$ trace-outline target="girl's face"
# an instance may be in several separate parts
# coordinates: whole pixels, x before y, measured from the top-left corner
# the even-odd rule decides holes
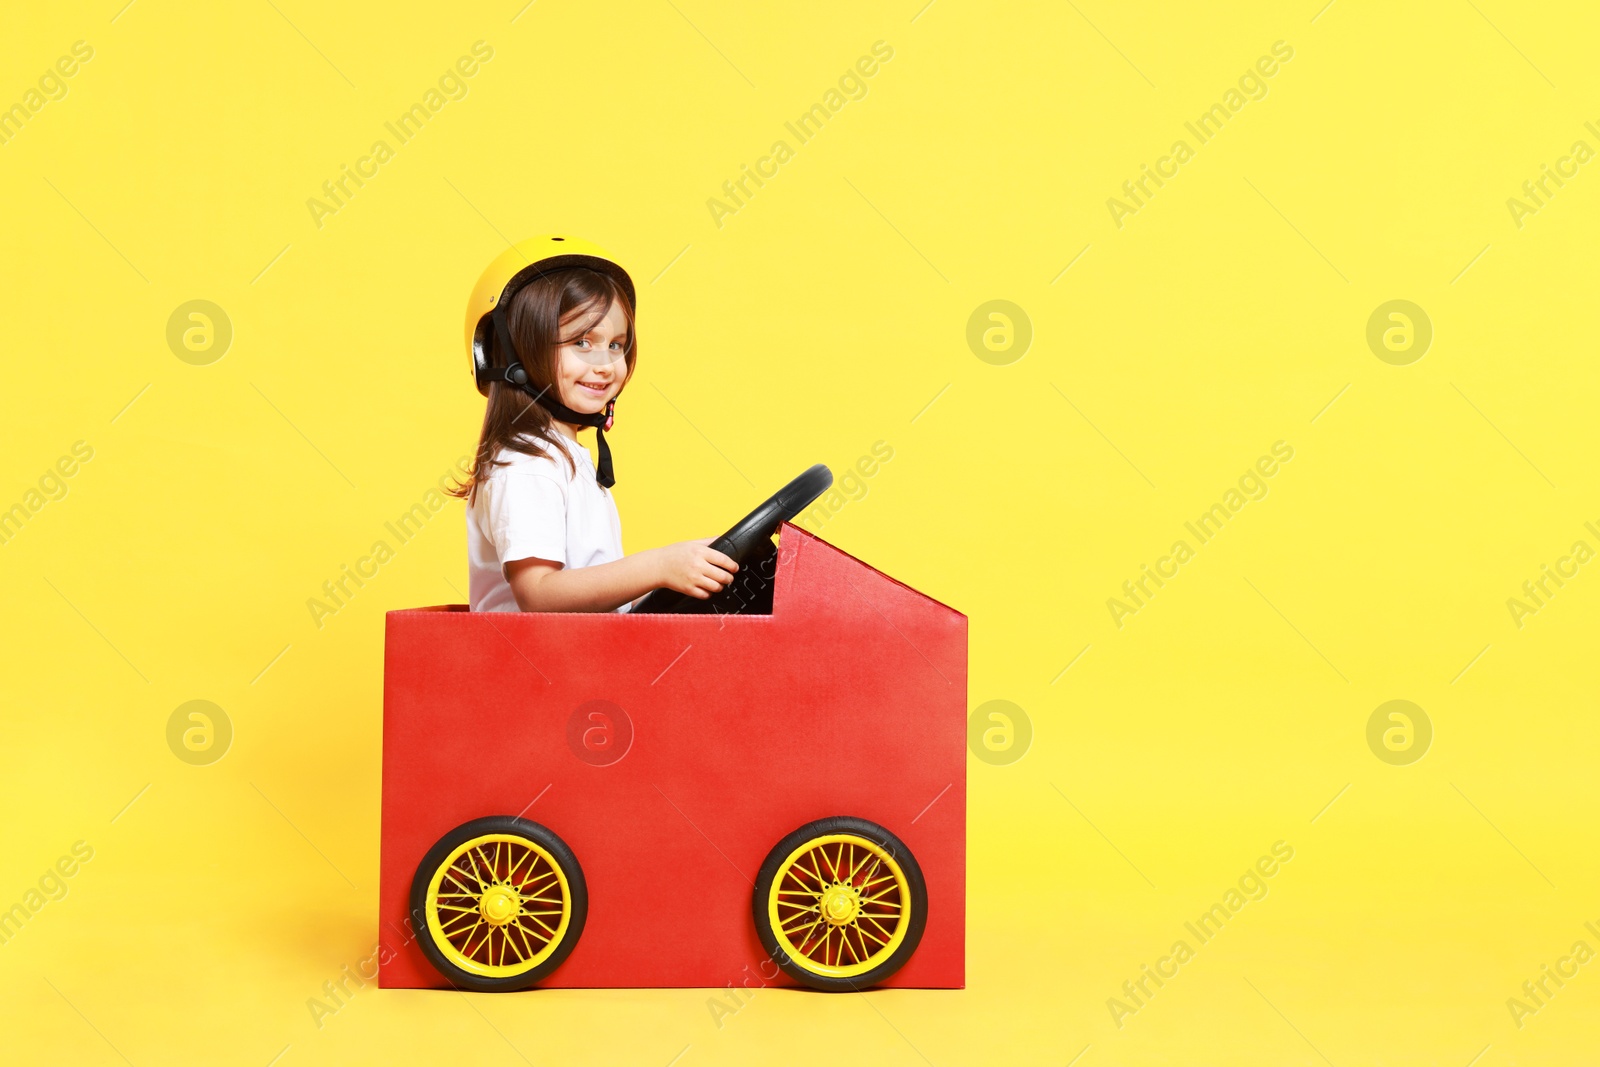
[[[590,326],[587,332],[576,336],[572,333],[593,317],[593,308],[574,309],[561,319],[562,340],[557,352],[557,384],[561,403],[583,414],[595,414],[603,411],[607,402],[615,397],[627,380],[628,370],[625,358],[630,342],[625,314],[617,302],[613,302],[603,317]]]

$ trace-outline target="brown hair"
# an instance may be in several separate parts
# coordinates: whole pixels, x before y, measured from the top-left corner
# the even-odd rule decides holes
[[[561,401],[557,384],[560,345],[581,336],[607,315],[613,303],[622,307],[627,326],[624,387],[634,369],[637,353],[633,307],[619,282],[605,273],[582,267],[560,269],[538,275],[515,293],[507,310],[507,325],[534,394],[550,389],[552,399]],[[492,382],[474,464],[468,481],[456,484],[450,494],[473,502],[477,489],[495,468],[508,463],[494,459],[500,449],[543,457],[560,431],[553,428],[551,415],[521,388],[506,382]],[[495,332],[491,330],[486,344],[491,367],[504,368],[510,364]],[[593,313],[589,320],[569,326],[562,337],[561,319],[575,311]],[[572,470],[571,457],[558,450]]]

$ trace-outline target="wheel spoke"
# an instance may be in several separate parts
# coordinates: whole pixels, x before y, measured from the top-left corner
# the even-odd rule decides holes
[[[507,931],[516,930],[522,941],[522,950],[517,953],[519,963],[526,962],[532,959],[535,954],[528,941],[526,931],[518,924],[514,923],[507,927]]]
[[[463,855],[458,861],[457,871],[477,884],[477,892],[481,894],[487,887],[482,878],[477,859],[470,851]]]
[[[841,927],[839,931],[841,944],[843,948],[848,949],[852,957],[852,963],[860,963],[860,957],[857,953],[848,935],[848,928]]]
[[[515,883],[518,881],[516,872],[526,860],[532,858],[537,860],[537,854],[531,849],[524,849],[511,866],[507,875],[507,883]],[[530,865],[530,874],[532,869]]]
[[[469,955],[475,958],[481,955],[485,956],[488,962],[492,962],[492,958],[488,954],[494,927],[484,924],[482,932],[475,946],[473,946],[471,938],[468,939]]]
[[[461,950],[464,955],[470,956],[473,954],[467,950],[474,933],[482,923],[481,915],[471,926],[466,929],[465,935],[461,943]]]
[[[448,937],[453,937],[471,928],[470,920],[477,918],[482,919],[475,910],[474,912],[454,915],[442,920],[440,924],[441,931]],[[451,924],[456,924],[452,930]]]
[[[476,870],[474,860],[470,853],[466,853],[457,859],[450,870],[456,882],[475,895],[481,894],[484,888]]]
[[[780,919],[780,925],[792,922],[795,918],[800,918],[806,915],[815,915],[820,916],[821,912],[819,904],[810,906],[799,906],[799,913]],[[793,907],[797,907],[794,905],[787,905]],[[784,903],[779,901],[780,905]],[[791,925],[790,929],[794,929]]]
[[[806,883],[799,878],[798,874],[804,874],[822,888],[828,883],[815,873],[796,864],[785,874],[785,879],[798,888],[804,889]]]
[[[876,879],[872,878],[873,873],[881,867],[882,858],[874,855],[872,864],[863,874],[863,881],[860,887],[863,890],[875,882],[887,878],[892,878],[893,874],[887,874]]]
[[[899,894],[899,885],[893,885],[886,888],[876,895],[869,897],[864,897],[862,901],[863,905],[870,903],[880,902],[891,893],[895,894]],[[898,907],[898,901],[893,902],[889,902],[890,906],[894,906]]]
[[[791,935],[797,930],[814,927],[822,919],[816,909],[807,909],[800,914],[780,920],[780,930],[787,935]],[[810,917],[809,924],[806,920]],[[786,923],[791,925],[781,925]]]
[[[813,940],[808,930],[807,941],[808,947],[802,945],[802,953],[815,960],[820,958],[821,962],[826,963],[826,944],[829,932],[831,928],[824,923],[818,936]]]
[[[550,872],[539,876],[535,879],[531,878],[517,885],[518,892],[524,894],[536,892],[546,887],[539,883],[554,882],[557,878],[557,872],[552,869]]]
[[[800,926],[796,926],[790,931],[785,931],[785,935],[800,953],[809,957],[810,953],[805,946],[810,943],[812,933],[822,921],[820,915],[806,926],[797,940],[792,935],[792,930],[799,930]]]
[[[879,930],[883,932],[886,938],[892,938],[893,934],[893,930],[889,929],[880,921],[878,916],[863,912],[859,915],[858,919],[864,919],[873,923]],[[894,925],[898,928],[898,920]]]
[[[548,936],[553,938],[556,931],[536,916],[525,913],[537,925],[546,932]]]
[[[520,915],[516,922],[519,928],[526,934],[530,934],[536,938],[542,943],[547,943],[553,938],[553,931],[546,932],[548,928],[545,930],[537,930],[523,925]],[[537,923],[537,918],[533,920]]]
[[[873,854],[869,851],[863,851],[861,859],[852,866],[847,879],[849,881],[853,881],[860,868],[865,865],[869,858],[873,858]],[[854,852],[854,847],[852,844],[852,855]]]
[[[478,859],[484,866],[488,868],[489,881],[485,882],[481,873],[478,875],[480,883],[485,890],[493,883],[494,877],[494,872],[493,865],[483,856],[481,844],[473,850]]]
[[[852,921],[852,925],[863,938],[863,943],[865,943],[865,939],[870,937],[874,941],[881,945],[887,945],[889,942],[887,938],[879,938],[867,931],[859,925],[859,921]]]

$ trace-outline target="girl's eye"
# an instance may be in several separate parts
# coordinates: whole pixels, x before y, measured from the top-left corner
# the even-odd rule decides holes
[[[575,343],[578,347],[582,348],[589,345],[591,343],[586,339],[580,339]]]

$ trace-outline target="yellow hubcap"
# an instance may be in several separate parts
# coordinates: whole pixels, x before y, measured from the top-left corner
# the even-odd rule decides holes
[[[480,905],[480,912],[485,921],[495,926],[503,926],[514,918],[520,907],[520,898],[515,891],[505,885],[494,885],[484,892]]]
[[[835,926],[843,926],[853,922],[860,911],[860,896],[851,885],[836,884],[824,890],[820,899],[821,913],[827,922]]]
[[[853,834],[833,834],[810,839],[793,850],[779,865],[767,898],[767,917],[779,948],[798,966],[819,976],[848,978],[864,974],[888,960],[904,941],[910,922],[911,896],[909,880],[892,854],[875,842]]]
[[[572,897],[566,874],[551,854],[533,841],[511,833],[491,833],[469,840],[454,849],[433,872],[427,894],[426,923],[433,943],[449,962],[472,974],[488,977],[509,977],[524,974],[545,961],[562,943],[572,917]]]

